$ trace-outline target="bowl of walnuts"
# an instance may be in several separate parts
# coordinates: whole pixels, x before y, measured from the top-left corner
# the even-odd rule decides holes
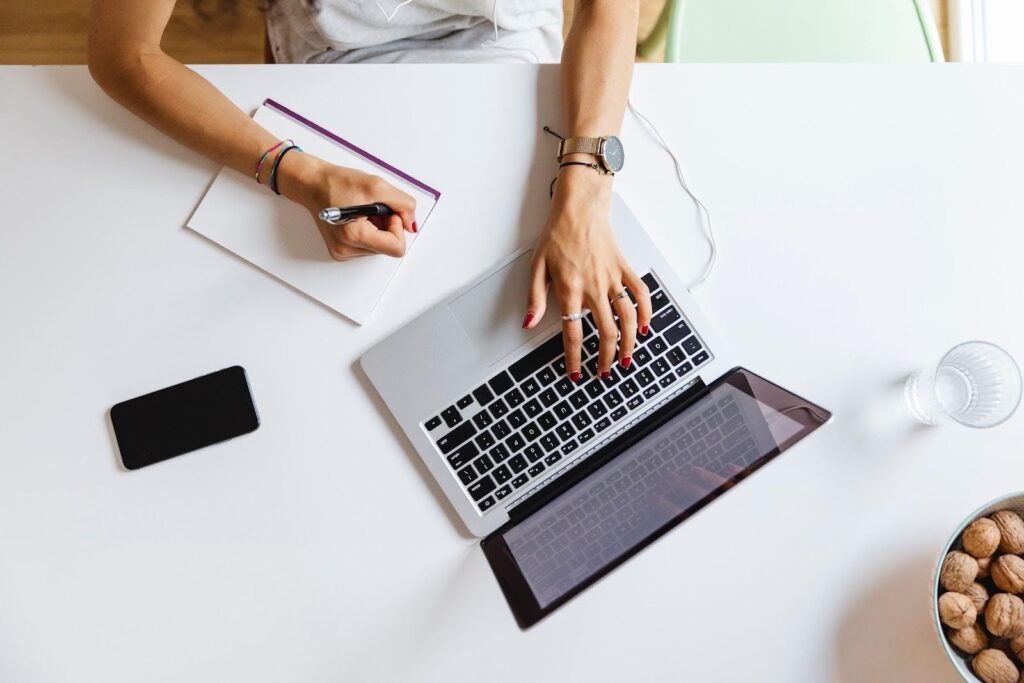
[[[935,623],[947,655],[965,681],[990,683],[1019,683],[1024,671],[1024,528],[1024,492],[1002,497],[977,510],[958,527],[947,544],[936,570],[933,587],[933,611]]]

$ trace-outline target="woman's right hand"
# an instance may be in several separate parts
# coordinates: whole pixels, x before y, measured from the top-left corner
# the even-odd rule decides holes
[[[314,156],[296,151],[283,158],[278,173],[278,187],[282,194],[305,207],[310,213],[325,242],[328,251],[332,258],[339,261],[375,254],[382,254],[394,257],[403,257],[406,248],[404,231],[416,233],[415,210],[415,199],[379,177],[351,169],[330,164]],[[319,211],[326,207],[363,205],[377,202],[385,204],[395,212],[390,216],[358,219],[344,224],[335,225],[319,220]]]

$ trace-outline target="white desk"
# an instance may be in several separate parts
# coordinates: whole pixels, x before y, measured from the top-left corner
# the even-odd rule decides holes
[[[22,683],[66,681],[804,681],[954,680],[930,627],[928,590],[933,561],[948,532],[975,506],[1024,483],[1024,418],[989,431],[914,429],[895,404],[900,379],[951,344],[971,337],[995,340],[1023,359],[1024,68],[894,67],[698,67],[638,66],[633,101],[662,127],[713,214],[721,244],[720,264],[697,298],[749,367],[835,411],[835,421],[528,632],[519,632],[477,545],[460,531],[383,406],[354,364],[364,349],[520,245],[531,242],[542,217],[551,163],[540,125],[557,122],[556,70],[530,67],[206,67],[199,70],[247,109],[269,96],[340,129],[384,158],[401,160],[445,194],[411,260],[402,268],[370,324],[360,329],[183,228],[216,168],[164,138],[104,97],[83,68],[0,68],[0,121],[5,132],[0,188],[0,680]],[[121,470],[106,422],[106,409],[121,399],[236,363],[247,367],[263,424],[253,435],[134,473]],[[616,185],[686,278],[696,275],[707,251],[689,204],[674,184],[666,155],[626,116],[627,164]],[[376,103],[318,94],[352,90],[393,93]]]

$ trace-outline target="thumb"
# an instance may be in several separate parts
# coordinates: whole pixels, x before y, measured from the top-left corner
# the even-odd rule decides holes
[[[531,329],[543,318],[546,307],[548,287],[546,265],[544,259],[535,259],[532,268],[528,298],[527,309],[522,325],[523,329]]]

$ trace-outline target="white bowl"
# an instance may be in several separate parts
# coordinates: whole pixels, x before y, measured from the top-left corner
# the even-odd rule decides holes
[[[1024,517],[1024,492],[1017,492],[1000,497],[990,502],[971,513],[956,529],[946,543],[938,559],[934,574],[931,594],[933,621],[941,644],[947,656],[963,679],[971,683],[983,683],[971,670],[969,662],[970,658],[963,655],[948,642],[939,615],[937,601],[941,590],[940,577],[943,560],[950,550],[959,548],[960,533],[974,520],[1001,510],[1011,510]]]

